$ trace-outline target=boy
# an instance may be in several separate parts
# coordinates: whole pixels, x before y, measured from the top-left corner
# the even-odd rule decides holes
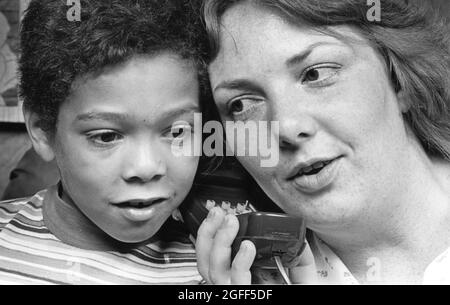
[[[68,20],[66,1],[56,0],[32,1],[23,21],[21,36],[22,54],[20,61],[21,86],[26,124],[35,150],[46,162],[55,159],[62,180],[59,184],[41,192],[29,199],[5,202],[0,205],[0,283],[45,284],[49,283],[92,284],[198,283],[201,279],[196,268],[194,249],[183,227],[170,218],[177,218],[177,209],[190,190],[198,164],[198,157],[175,157],[171,150],[174,139],[189,140],[193,127],[194,114],[200,111],[201,67],[196,38],[201,36],[197,17],[198,1],[181,0],[90,0],[81,2],[81,18],[80,22]]]

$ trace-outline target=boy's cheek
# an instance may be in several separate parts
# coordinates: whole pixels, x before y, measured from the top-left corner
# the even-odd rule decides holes
[[[119,173],[117,169],[118,164],[111,163],[106,160],[98,160],[93,162],[90,160],[86,160],[81,156],[73,153],[70,158],[64,158],[60,164],[60,171],[63,179],[66,184],[77,186],[81,189],[96,189],[100,191],[106,188],[111,188],[113,183],[119,177]]]
[[[192,185],[194,178],[198,168],[199,161],[199,157],[179,157],[181,158],[176,158],[171,161],[166,163],[167,167],[167,174],[169,179],[173,181],[178,181],[177,185],[181,185],[189,190]]]

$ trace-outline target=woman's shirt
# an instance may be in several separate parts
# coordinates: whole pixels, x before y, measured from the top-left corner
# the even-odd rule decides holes
[[[313,233],[309,235],[308,241],[314,256],[317,272],[318,284],[358,284],[358,282],[338,256],[321,240]],[[449,249],[437,257],[426,269],[424,274],[422,283],[426,285],[431,284],[450,284],[450,247]],[[381,282],[382,264],[378,259],[374,258],[367,261],[367,271],[366,278],[367,282],[376,284]]]

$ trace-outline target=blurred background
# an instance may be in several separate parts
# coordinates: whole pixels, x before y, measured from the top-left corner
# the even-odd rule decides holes
[[[20,20],[23,11],[26,7],[29,0],[0,0],[0,199],[10,179],[11,172],[25,153],[31,147],[22,118],[20,103],[17,98],[17,80],[16,75],[17,61],[19,46],[18,35]],[[450,0],[411,0],[423,5],[425,4],[430,5],[450,22]],[[30,174],[39,174],[40,168],[38,167],[35,172]]]

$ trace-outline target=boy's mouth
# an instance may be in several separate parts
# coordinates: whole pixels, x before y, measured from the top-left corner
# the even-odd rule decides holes
[[[155,198],[143,200],[141,199],[136,199],[122,202],[114,204],[120,208],[127,208],[144,209],[156,204],[160,203],[166,200],[168,198],[159,197],[161,198]]]
[[[139,223],[143,222],[147,222],[154,218],[158,211],[161,207],[170,197],[156,197],[148,199],[136,199],[119,202],[113,205],[118,208],[119,213],[125,218],[130,221]]]

